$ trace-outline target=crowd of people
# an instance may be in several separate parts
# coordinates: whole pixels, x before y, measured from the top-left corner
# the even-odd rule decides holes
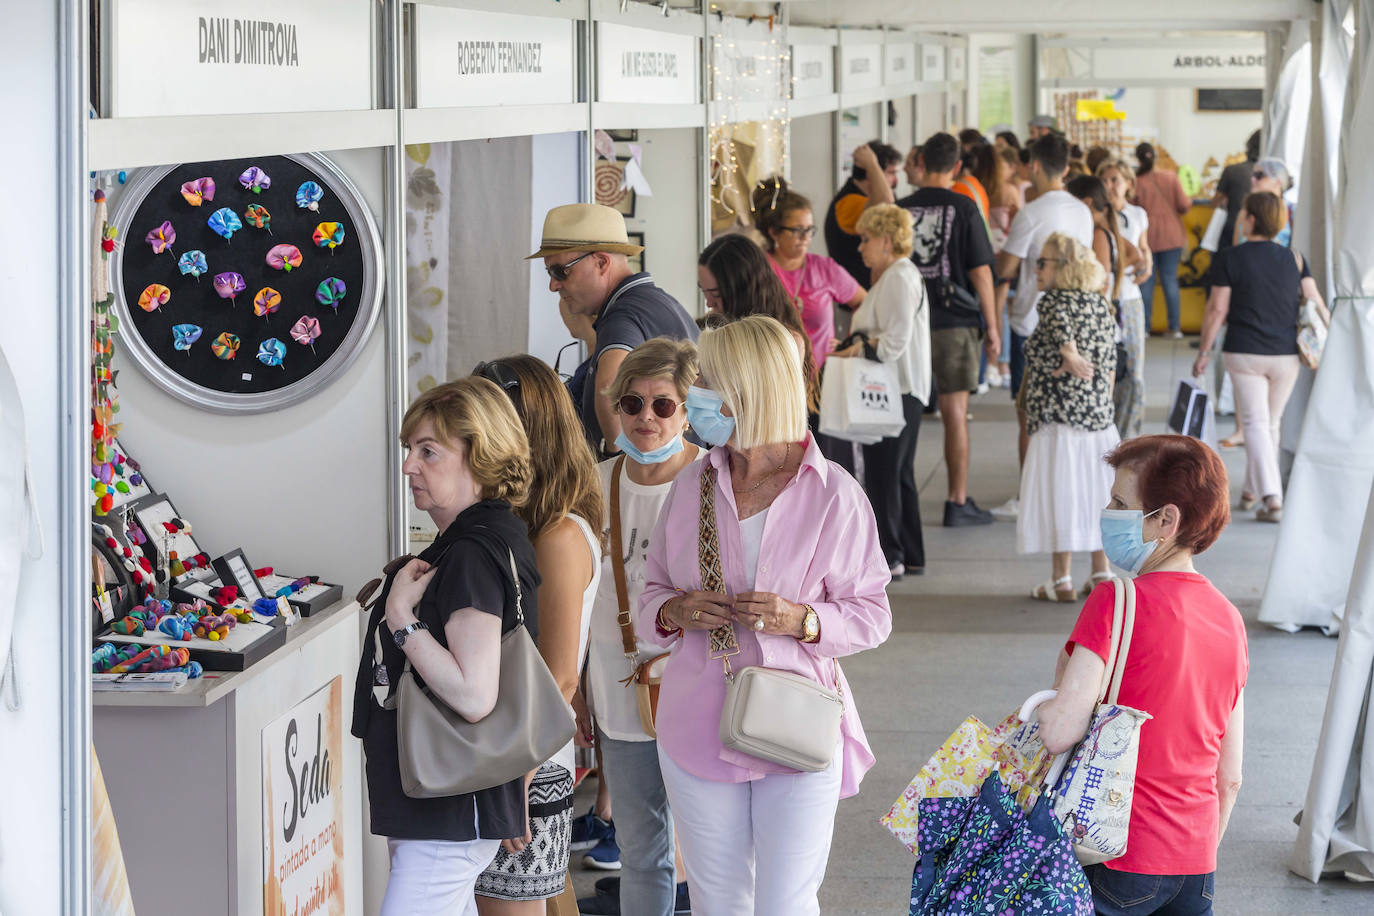
[[[840,660],[881,644],[892,630],[887,585],[927,566],[914,461],[923,414],[939,411],[946,471],[945,527],[991,524],[995,516],[969,495],[969,395],[1005,376],[1019,421],[1020,493],[997,514],[1016,518],[1018,550],[1050,556],[1050,575],[1030,592],[1038,600],[1087,601],[1057,666],[1058,697],[1041,714],[1046,746],[1058,751],[1082,738],[1109,652],[1114,567],[1136,577],[1140,617],[1120,699],[1156,715],[1141,751],[1129,856],[1089,870],[1099,912],[1112,913],[1152,878],[1151,894],[1194,895],[1189,912],[1210,912],[1211,872],[1238,786],[1247,651],[1239,613],[1191,565],[1231,520],[1225,467],[1207,446],[1184,436],[1144,436],[1144,345],[1155,276],[1161,277],[1171,333],[1178,333],[1177,270],[1185,196],[1144,144],[1131,164],[1103,149],[1081,162],[1050,120],[1037,119],[1025,147],[1013,133],[937,133],[906,154],[876,141],[855,150],[853,172],[823,214],[827,256],[812,252],[816,208],[779,177],[761,182],[752,195],[758,235],[724,234],[699,253],[697,279],[708,313],[700,319],[628,262],[637,252],[617,211],[580,203],[550,210],[538,251],[568,330],[585,345],[586,360],[568,381],[529,354],[495,359],[418,397],[402,421],[406,473],[416,507],[431,514],[440,534],[418,557],[390,565],[359,667],[354,732],[364,739],[373,831],[388,838],[392,865],[383,912],[535,913],[571,895],[566,872],[573,850],[589,865],[619,872],[577,905],[582,913],[816,914],[839,799],[855,794],[874,759]],[[1276,191],[1281,164],[1255,165],[1229,250],[1218,253],[1196,369],[1202,373],[1221,329],[1249,455],[1242,505],[1261,503],[1260,518],[1281,514],[1276,425],[1297,370],[1293,314],[1299,293],[1319,300],[1306,263],[1276,242],[1288,214]],[[593,810],[573,816],[573,742],[531,770],[466,795],[417,798],[403,792],[393,685],[412,675],[465,721],[478,724],[496,705],[503,640],[523,625],[568,704],[576,746],[594,747],[600,780]],[[821,379],[834,359],[886,363],[900,392],[902,432],[862,445],[820,432]],[[832,733],[768,704],[771,689],[829,698],[837,715]],[[768,735],[745,734],[740,711],[751,702]],[[1092,557],[1082,586],[1073,577],[1072,554]],[[748,675],[778,677],[766,688],[740,689]],[[897,200],[899,169],[915,190]]]

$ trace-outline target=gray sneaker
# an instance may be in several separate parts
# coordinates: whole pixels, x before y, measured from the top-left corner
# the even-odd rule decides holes
[[[969,496],[964,503],[960,504],[949,501],[945,502],[943,523],[945,527],[966,527],[992,524],[995,520],[992,513],[977,506],[973,499]]]

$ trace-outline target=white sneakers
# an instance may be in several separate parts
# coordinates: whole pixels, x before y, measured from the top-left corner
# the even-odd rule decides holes
[[[1017,520],[1019,512],[1019,501],[1017,497],[1013,497],[1001,506],[996,507],[991,510],[992,515],[998,520],[1009,521],[1013,521]]]

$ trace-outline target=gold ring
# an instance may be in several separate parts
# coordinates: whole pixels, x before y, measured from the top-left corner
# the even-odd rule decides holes
[[[691,617],[692,621],[699,621],[701,614],[701,609],[696,609],[698,610],[694,610]]]

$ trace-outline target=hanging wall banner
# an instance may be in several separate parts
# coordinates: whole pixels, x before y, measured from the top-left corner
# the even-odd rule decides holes
[[[834,47],[825,45],[793,45],[791,49],[792,73],[792,97],[796,99],[813,98],[830,94],[835,91],[834,80]]]
[[[885,49],[885,85],[898,86],[918,81],[920,77],[917,71],[917,47],[913,44],[886,44]]]
[[[367,0],[141,0],[111,0],[111,116],[124,117],[369,109],[371,102],[372,6]]]
[[[942,82],[946,80],[946,57],[944,44],[927,44],[921,46],[921,80],[929,82]]]
[[[690,35],[656,31],[601,22],[597,24],[597,100],[601,102],[626,103],[693,104],[698,103],[697,37]]]
[[[344,890],[342,731],[342,678],[338,677],[262,730],[264,893],[264,916],[344,916]]]
[[[569,19],[515,15],[416,4],[414,11],[416,105],[422,108],[538,104],[575,103],[574,22]]]
[[[1106,79],[1169,81],[1188,86],[1206,85],[1210,81],[1222,80],[1251,81],[1255,87],[1263,86],[1266,78],[1264,46],[1261,39],[1249,50],[1232,46],[1210,51],[1202,47],[1164,48],[1146,48],[1120,45],[1092,50],[1092,77],[1099,80]]]
[[[878,88],[882,85],[883,75],[883,46],[877,44],[866,45],[841,46],[841,90],[845,92]]]

